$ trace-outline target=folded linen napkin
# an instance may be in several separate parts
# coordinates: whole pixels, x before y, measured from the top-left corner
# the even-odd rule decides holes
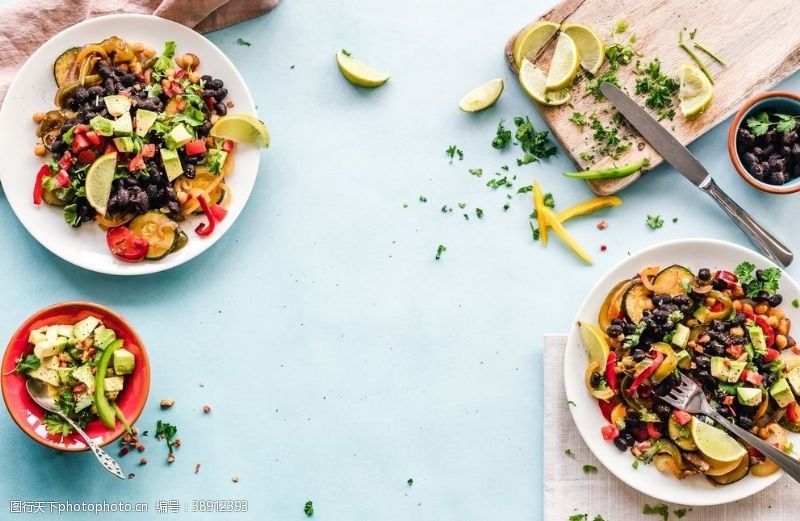
[[[567,404],[563,383],[563,354],[566,344],[566,335],[546,335],[544,341],[544,374],[549,376],[552,385],[545,386],[544,417],[549,419],[544,432],[544,521],[567,521],[571,515],[586,513],[590,521],[598,514],[608,521],[639,519],[661,521],[661,517],[642,514],[644,505],[660,505],[665,503],[632,489],[605,469],[586,446],[576,428]],[[797,520],[796,502],[800,494],[800,484],[786,476],[766,490],[747,499],[727,505],[687,508],[683,521],[749,520],[768,517],[772,521]],[[670,521],[679,519],[673,511],[687,507],[668,503]],[[584,474],[583,467],[586,463],[599,469],[597,473]],[[575,456],[565,455],[565,449],[570,449]]]
[[[0,104],[3,99],[13,76],[29,55],[50,38],[64,29],[86,19],[108,14],[123,13],[150,14],[170,19],[201,32],[211,31],[229,26],[268,12],[276,6],[279,0],[40,0],[34,1],[19,0],[0,7]]]

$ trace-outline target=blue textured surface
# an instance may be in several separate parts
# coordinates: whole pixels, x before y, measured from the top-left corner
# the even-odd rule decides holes
[[[91,455],[58,455],[31,442],[3,412],[0,423],[0,511],[8,512],[9,500],[132,501],[181,500],[242,498],[250,501],[250,515],[228,515],[226,519],[305,519],[303,504],[312,499],[317,520],[538,519],[542,510],[542,390],[552,379],[542,373],[542,334],[565,331],[586,290],[613,264],[641,247],[677,237],[706,236],[747,244],[746,239],[716,206],[669,167],[659,168],[622,193],[623,207],[570,223],[569,229],[597,259],[593,267],[584,267],[556,240],[545,250],[530,240],[530,195],[514,195],[507,213],[505,192],[488,190],[484,182],[503,164],[513,164],[517,150],[498,152],[489,146],[499,119],[528,113],[539,128],[542,122],[506,67],[502,52],[507,36],[547,7],[517,0],[493,7],[479,0],[385,2],[355,1],[289,1],[269,15],[208,36],[240,67],[272,136],[251,201],[231,232],[199,259],[170,272],[133,279],[97,275],[64,263],[39,246],[18,223],[0,191],[0,269],[4,299],[0,333],[7,336],[32,312],[56,301],[85,298],[113,307],[134,323],[150,350],[153,375],[151,397],[138,426],[153,432],[157,418],[176,423],[183,443],[172,466],[165,464],[166,448],[146,438],[148,466],[136,467],[138,456],[122,458],[124,468],[137,474],[132,482],[119,482],[102,471]],[[691,146],[722,188],[797,249],[795,196],[768,196],[741,182],[726,157],[726,122]],[[572,165],[561,155],[544,163],[511,168],[519,187],[536,177],[562,208],[591,196],[585,185],[559,175]],[[367,92],[347,84],[336,70],[334,52],[341,47],[393,75],[387,86]],[[506,79],[506,91],[495,107],[475,115],[462,114],[455,105],[466,90],[497,75]],[[465,159],[449,164],[443,150],[454,143],[464,151]],[[645,225],[646,214],[662,214],[665,225],[654,232]],[[157,404],[162,397],[176,400],[174,408],[162,412]],[[440,262],[433,259],[439,243],[448,246]],[[463,219],[457,203],[467,202],[470,221]],[[481,180],[468,174],[471,167],[485,168]],[[610,224],[602,233],[594,226],[601,217]],[[482,221],[473,216],[476,205],[486,211]],[[444,203],[457,209],[449,215],[439,211]],[[204,402],[214,407],[210,416],[201,413]],[[239,37],[253,43],[251,47],[236,45]],[[798,88],[796,76],[783,86]]]

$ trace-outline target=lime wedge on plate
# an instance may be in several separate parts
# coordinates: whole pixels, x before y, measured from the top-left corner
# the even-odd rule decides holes
[[[734,462],[739,462],[747,453],[743,446],[721,429],[716,428],[693,416],[691,422],[691,430],[692,438],[701,453],[708,458],[719,464]]]
[[[544,72],[530,61],[525,58],[520,69],[519,78],[521,84],[523,88],[530,97],[537,102],[544,105],[553,106],[561,105],[570,101],[570,96],[566,89],[561,91],[545,93],[546,76]]]
[[[589,362],[596,362],[601,371],[605,368],[610,351],[605,335],[599,328],[589,323],[583,322],[578,323],[584,345],[589,357]]]
[[[604,62],[605,54],[605,46],[602,39],[589,27],[583,24],[575,23],[562,25],[562,31],[571,37],[575,43],[578,49],[580,58],[580,64],[585,70],[594,75],[598,72]]]
[[[85,187],[86,197],[90,205],[101,215],[106,215],[108,202],[110,197],[117,159],[117,153],[109,153],[100,157],[93,162],[88,171],[85,180]]]
[[[270,139],[268,132],[264,124],[255,117],[245,114],[229,114],[220,118],[217,122],[210,130],[209,134],[214,137],[225,139],[229,139],[239,143],[247,143],[266,148],[269,145]]]
[[[697,117],[705,111],[712,101],[713,88],[710,82],[703,72],[698,68],[689,64],[681,64],[679,71],[679,80],[680,84],[678,96],[680,101],[680,109],[685,118],[690,119]]]
[[[497,78],[488,81],[468,92],[459,102],[459,107],[462,111],[469,112],[475,112],[483,110],[493,105],[499,99],[504,87],[503,79]]]
[[[514,62],[519,70],[523,60],[527,57],[535,57],[536,54],[558,30],[559,24],[547,21],[539,21],[525,28],[519,33],[514,42],[513,51]]]
[[[545,90],[549,92],[554,91],[559,91],[571,85],[573,80],[577,74],[580,63],[579,52],[574,40],[567,34],[562,32],[558,37],[553,57],[546,80],[545,86]]]
[[[356,85],[363,87],[373,88],[381,85],[389,80],[389,75],[367,66],[339,51],[336,55],[338,66],[341,72],[347,80]]]

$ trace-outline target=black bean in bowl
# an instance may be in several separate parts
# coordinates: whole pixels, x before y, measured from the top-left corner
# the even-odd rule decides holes
[[[742,163],[747,170],[756,180],[773,185],[782,185],[800,176],[800,115],[779,113],[773,110],[760,110],[753,113],[740,125],[736,137],[737,152]]]

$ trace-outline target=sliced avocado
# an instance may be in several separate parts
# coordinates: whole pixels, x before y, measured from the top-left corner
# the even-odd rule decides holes
[[[762,391],[760,388],[756,388],[738,387],[737,392],[738,401],[743,405],[748,406],[755,406],[760,404],[762,400]]]
[[[116,117],[121,116],[126,113],[129,113],[131,106],[131,99],[122,95],[111,95],[103,98],[107,109],[110,114]]]
[[[119,347],[112,355],[112,362],[114,371],[116,375],[123,375],[130,374],[134,371],[135,365],[135,356],[129,351]]]
[[[47,326],[36,329],[30,331],[28,339],[28,343],[35,345],[47,339],[46,334]]]
[[[44,340],[34,346],[34,354],[42,360],[57,354],[61,352],[67,344],[68,339],[64,337],[57,337],[55,341]]]
[[[688,342],[689,337],[690,333],[690,329],[686,326],[684,324],[678,323],[675,328],[671,341],[671,343],[677,347],[685,348]]]
[[[74,384],[74,380],[71,375],[73,369],[68,367],[58,367],[56,370],[59,375],[62,385],[70,385]]]
[[[114,132],[114,122],[111,120],[99,115],[97,115],[90,120],[89,124],[94,131],[99,134],[103,136],[112,136]]]
[[[692,361],[691,356],[686,350],[682,350],[676,353],[677,361],[677,367],[684,369],[690,369]]]
[[[161,148],[160,152],[163,164],[169,180],[171,182],[184,173],[178,152],[174,150],[165,149]]]
[[[79,412],[88,407],[92,405],[94,400],[91,393],[85,393],[80,395],[76,401],[75,408],[75,412]]]
[[[779,407],[783,408],[795,401],[794,396],[786,378],[782,378],[773,383],[770,389],[770,394],[778,405]]]
[[[178,148],[193,140],[194,139],[183,124],[179,124],[170,131],[165,137],[165,143],[168,148],[173,150]]]
[[[42,366],[41,366],[36,369],[30,370],[26,373],[32,378],[37,379],[55,387],[61,386],[61,380],[58,372],[54,369]]]
[[[133,152],[135,147],[132,137],[122,136],[124,137],[118,137],[113,140],[115,146],[119,152],[123,152],[125,153],[129,152]]]
[[[711,359],[711,363],[710,367],[712,376],[722,381],[732,383],[738,381],[742,372],[747,365],[745,361],[741,361],[731,360],[723,357],[713,356]]]
[[[103,350],[111,343],[116,340],[116,336],[113,330],[107,328],[101,325],[95,329],[94,334],[94,346],[99,349]]]
[[[207,151],[206,165],[211,173],[217,175],[221,172],[225,162],[227,158],[228,153],[222,150],[212,148]]]
[[[748,334],[752,343],[753,348],[756,353],[764,355],[767,351],[766,341],[763,330],[757,325],[753,325],[748,327]]]
[[[141,109],[136,111],[136,134],[141,137],[145,137],[155,122],[158,116],[157,112]]]
[[[800,367],[796,367],[791,371],[787,374],[786,379],[792,389],[794,393],[800,396]]]
[[[106,397],[111,400],[115,400],[119,393],[124,387],[124,378],[121,376],[113,376],[109,377],[104,377],[104,389]]]
[[[80,341],[85,340],[94,330],[100,323],[100,319],[93,316],[89,316],[73,325],[73,336]]]
[[[117,118],[113,123],[113,130],[114,135],[121,136],[129,136],[133,133],[132,123],[132,119],[130,113],[126,113]]]
[[[749,343],[744,343],[743,347],[745,351],[748,355],[748,360],[752,361],[753,360],[755,356],[755,352],[753,346]]]
[[[92,394],[94,393],[95,385],[95,377],[93,373],[89,364],[84,364],[74,369],[71,374],[72,378],[80,382],[84,383],[87,387],[87,391]]]

